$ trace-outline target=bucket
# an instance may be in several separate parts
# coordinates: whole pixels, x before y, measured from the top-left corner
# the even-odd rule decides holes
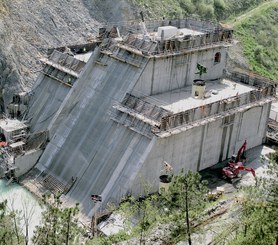
[[[171,177],[168,175],[162,175],[158,178],[160,179],[159,186],[159,194],[161,194],[162,190],[165,190],[163,191],[168,192],[171,182]]]

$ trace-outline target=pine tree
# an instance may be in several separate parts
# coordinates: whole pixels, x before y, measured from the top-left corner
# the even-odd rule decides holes
[[[24,237],[22,231],[19,226],[19,216],[17,212],[13,211],[9,212],[7,208],[7,200],[4,200],[6,201],[0,202],[0,244],[12,245],[16,244],[19,245],[24,244]]]
[[[190,245],[192,244],[191,235],[194,230],[192,224],[199,216],[205,207],[206,201],[206,195],[208,191],[206,182],[201,180],[201,177],[199,173],[190,171],[185,174],[183,170],[179,175],[173,177],[171,185],[168,192],[164,192],[162,196],[162,202],[164,206],[168,208],[174,220],[174,224],[175,228],[173,230],[172,235],[174,242],[178,241],[186,237],[189,244]]]
[[[230,240],[227,244],[236,245],[261,245],[278,244],[278,219],[277,221],[278,213],[278,166],[277,162],[278,150],[276,152],[268,164],[266,173],[263,177],[256,179],[256,186],[246,186],[241,189],[242,193],[239,202],[239,215],[237,224],[233,224],[234,226],[230,228],[226,227],[227,230],[231,230],[230,234],[225,231],[219,236],[222,237],[222,242],[225,238],[225,235]],[[218,236],[217,240],[219,241],[214,244],[222,244]],[[232,233],[233,239],[231,240],[231,235]]]
[[[62,208],[61,205],[62,203],[59,196],[55,196],[53,205],[48,205],[48,208],[43,212],[42,221],[40,226],[36,227],[33,238],[32,237],[33,244],[44,245],[58,245],[63,244],[67,245],[72,244],[78,244],[83,232],[83,230],[80,226],[76,217],[79,211],[78,204],[72,208]],[[46,198],[45,201],[46,204]]]
[[[132,237],[138,237],[139,244],[145,244],[145,239],[149,232],[159,224],[171,224],[172,238],[164,237],[165,241],[172,243],[182,240],[186,237],[189,243],[192,244],[191,237],[192,232],[195,230],[193,223],[198,224],[199,214],[204,210],[206,203],[208,190],[206,186],[206,182],[201,180],[201,177],[199,173],[190,171],[186,173],[182,172],[173,178],[168,191],[162,190],[160,195],[156,194],[150,195],[148,191],[145,191],[145,196],[138,199],[134,197],[130,197],[121,203],[119,210],[120,214],[125,218],[125,231],[104,240],[107,241],[117,242],[123,239],[128,239]]]

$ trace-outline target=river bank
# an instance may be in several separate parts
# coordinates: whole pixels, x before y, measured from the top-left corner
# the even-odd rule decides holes
[[[31,239],[36,226],[41,222],[43,208],[40,204],[39,200],[33,195],[24,188],[16,183],[11,183],[7,186],[7,181],[4,179],[0,179],[0,202],[7,200],[8,204],[8,211],[17,211],[21,219],[20,222],[20,228],[23,229],[25,235],[26,220],[22,217],[25,215],[28,219],[28,228],[29,236]]]

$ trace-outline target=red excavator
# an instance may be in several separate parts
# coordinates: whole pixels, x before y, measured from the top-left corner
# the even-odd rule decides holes
[[[0,142],[0,147],[5,147],[9,144],[7,142],[3,141]]]
[[[224,167],[221,171],[222,178],[225,179],[231,180],[235,178],[240,177],[240,173],[239,172],[244,170],[246,171],[250,171],[255,178],[255,171],[253,168],[246,166],[244,166],[242,161],[246,162],[245,161],[246,159],[244,154],[246,149],[247,144],[246,140],[239,150],[236,156],[232,156],[226,167]]]

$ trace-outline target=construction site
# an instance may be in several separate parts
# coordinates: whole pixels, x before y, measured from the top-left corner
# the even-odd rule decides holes
[[[47,193],[62,194],[63,202],[68,205],[80,203],[81,212],[86,216],[91,216],[104,209],[110,203],[118,204],[126,195],[140,196],[144,194],[144,185],[148,183],[151,192],[158,192],[160,183],[160,176],[165,174],[164,162],[169,163],[173,172],[177,173],[183,170],[201,171],[229,158],[247,141],[247,148],[252,148],[260,145],[266,141],[266,130],[272,102],[276,95],[276,87],[273,82],[243,70],[239,72],[229,71],[226,66],[228,48],[233,44],[233,30],[213,23],[188,18],[181,20],[171,20],[112,23],[100,29],[98,35],[91,43],[66,47],[60,47],[49,52],[49,56],[41,59],[44,67],[30,92],[14,95],[13,101],[7,108],[9,116],[0,120],[1,142],[1,174],[11,180],[18,179],[27,188],[38,195]],[[101,202],[93,202],[91,195],[101,197]]]

